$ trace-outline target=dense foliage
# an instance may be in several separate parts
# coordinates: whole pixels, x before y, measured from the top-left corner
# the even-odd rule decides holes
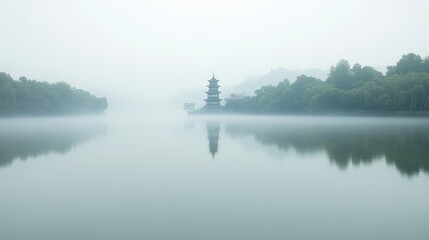
[[[22,77],[17,81],[12,79],[10,75],[0,72],[0,115],[17,115],[40,114],[44,115],[49,114],[70,114],[79,113],[102,112],[107,108],[107,102],[106,98],[98,98],[85,91],[71,87],[70,85],[64,82],[55,83],[51,84],[46,82],[40,82]]]
[[[429,58],[423,59],[418,55],[411,53],[402,57],[395,66],[389,66],[385,75],[371,67],[358,64],[351,67],[347,60],[342,60],[335,66],[331,67],[329,76],[326,81],[303,75],[299,76],[294,83],[290,83],[287,79],[275,86],[265,86],[255,91],[255,96],[242,96],[234,94],[226,99],[225,109],[229,111],[256,113],[304,113],[358,111],[381,111],[385,112],[404,111],[429,111]]]

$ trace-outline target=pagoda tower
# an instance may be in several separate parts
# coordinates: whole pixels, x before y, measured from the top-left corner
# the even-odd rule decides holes
[[[219,97],[220,92],[219,89],[220,86],[218,84],[219,80],[215,79],[214,74],[213,75],[212,79],[208,80],[209,81],[209,85],[206,86],[210,89],[206,92],[207,96],[207,99],[205,99],[206,103],[205,108],[208,110],[217,110],[221,108],[220,102],[221,100]]]

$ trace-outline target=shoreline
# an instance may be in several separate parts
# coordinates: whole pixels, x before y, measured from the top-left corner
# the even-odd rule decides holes
[[[202,111],[195,111],[193,112],[188,112],[187,115],[230,115],[234,116],[238,115],[249,116],[309,116],[307,117],[315,116],[313,117],[320,116],[325,116],[330,117],[336,116],[340,117],[342,116],[346,117],[348,116],[361,117],[429,117],[429,111],[419,112],[398,111],[392,112],[377,112],[365,111],[343,112],[328,112],[320,113],[322,112],[304,113],[300,112],[280,113],[263,113],[241,112],[219,111],[214,112]]]

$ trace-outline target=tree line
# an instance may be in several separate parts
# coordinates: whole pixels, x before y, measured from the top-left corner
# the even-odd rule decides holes
[[[107,98],[98,98],[86,91],[72,87],[65,82],[51,83],[32,80],[22,77],[15,81],[10,75],[0,72],[0,115],[27,115],[31,114],[36,115],[67,114],[102,112],[107,108]]]
[[[396,112],[400,111],[413,112],[429,111],[429,58],[424,59],[420,56],[413,53],[405,54],[394,66],[388,66],[386,75],[372,67],[355,64],[351,67],[347,60],[340,60],[335,66],[331,66],[329,75],[326,81],[304,75],[299,76],[293,83],[286,79],[275,86],[264,86],[255,91],[255,96],[245,96],[233,94],[226,99],[225,110],[233,112],[262,113],[311,113],[359,111],[370,112]]]

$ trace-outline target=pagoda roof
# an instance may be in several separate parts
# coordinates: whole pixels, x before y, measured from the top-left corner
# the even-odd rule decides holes
[[[210,81],[214,81],[218,82],[219,80],[216,79],[214,75],[214,73],[212,77],[209,81],[208,79],[209,83]]]

